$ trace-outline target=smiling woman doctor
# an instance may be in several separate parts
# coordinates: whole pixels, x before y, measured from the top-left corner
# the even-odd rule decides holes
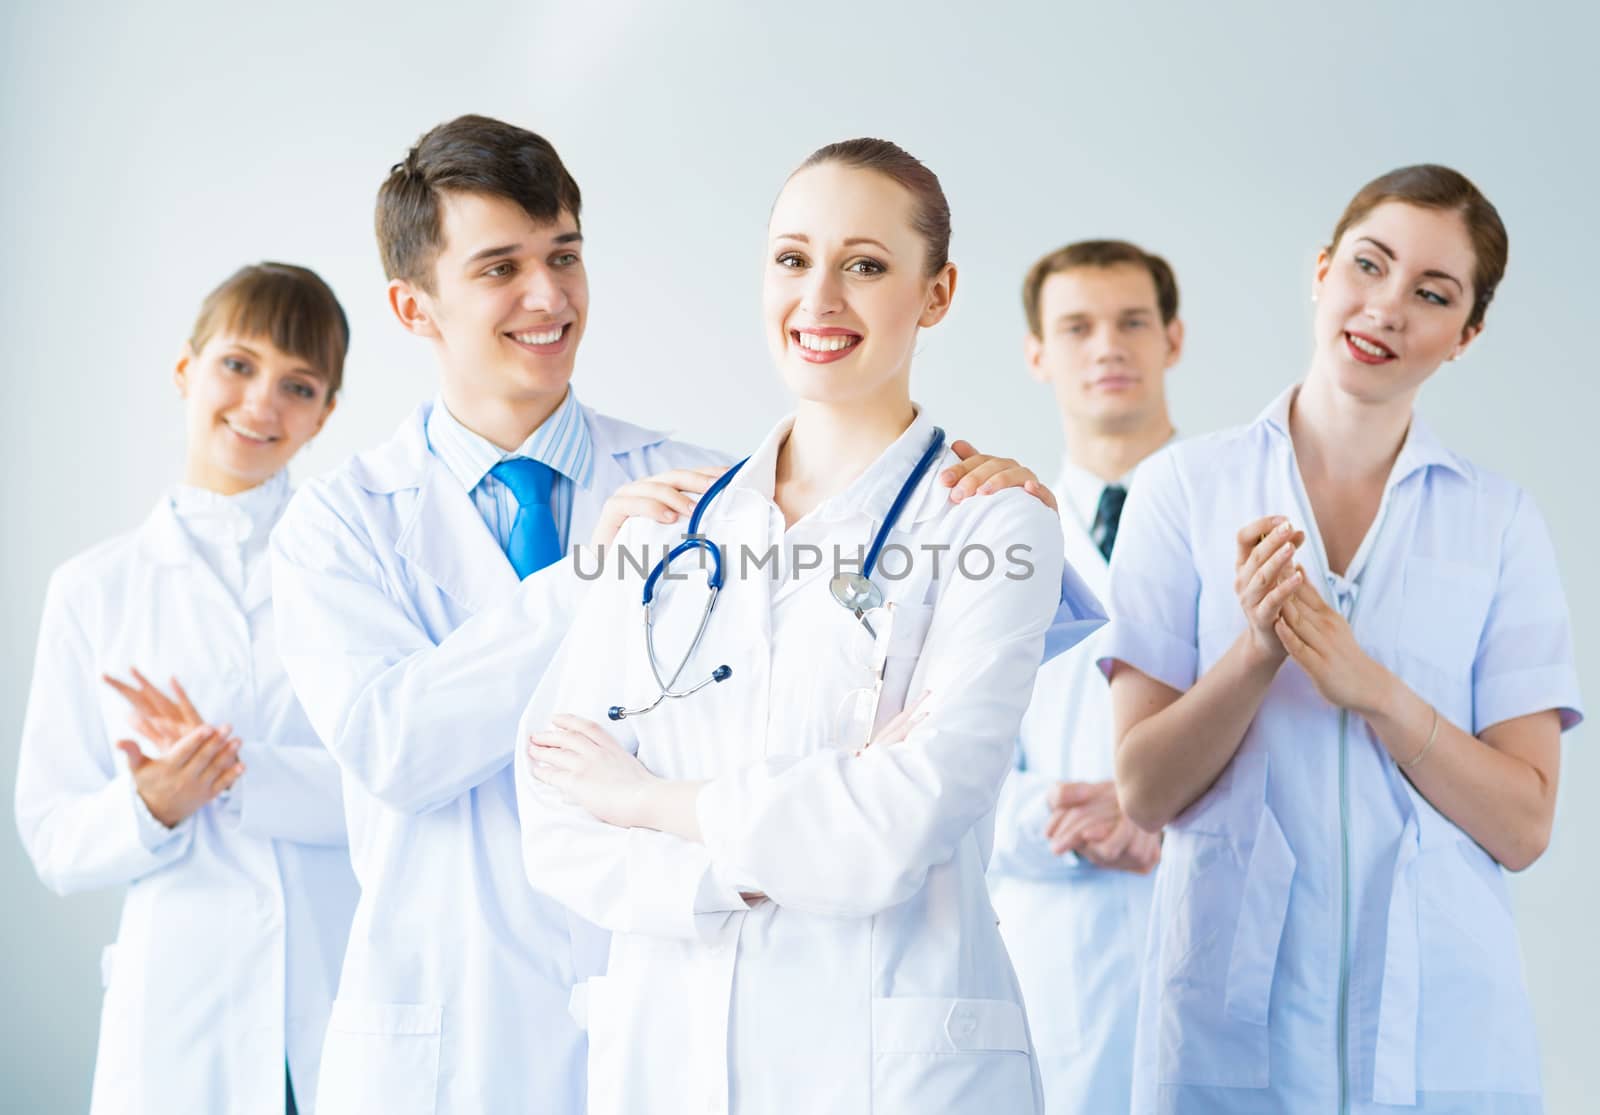
[[[723,549],[721,593],[707,617],[707,586],[692,551],[648,584],[617,552],[656,555],[683,536],[640,519],[630,522],[555,665],[524,715],[518,782],[527,869],[532,884],[614,933],[608,975],[588,985],[591,1112],[1037,1111],[1040,1096],[1020,994],[984,886],[994,807],[1062,584],[1062,542],[1057,518],[1022,491],[951,504],[933,478],[948,453],[932,420],[911,401],[909,370],[920,331],[943,320],[955,289],[945,197],[931,171],[889,142],[860,139],[820,149],[788,180],[772,212],[763,291],[768,343],[798,406],[730,477],[702,498],[699,530]],[[867,584],[803,560],[805,545],[854,557],[887,537],[881,564],[862,554],[862,569],[886,600],[860,617],[838,602]],[[1098,605],[1084,592],[1068,604],[1098,618]],[[648,645],[638,602],[652,596]]]
[[[333,413],[348,343],[348,325],[334,294],[313,271],[268,262],[242,268],[208,296],[172,378],[183,401],[187,441],[184,473],[136,530],[102,543],[62,565],[49,582],[21,744],[15,806],[22,840],[42,880],[61,894],[110,885],[128,887],[116,941],[102,956],[104,998],[91,1104],[92,1115],[153,1115],[158,1112],[270,1115],[311,1110],[322,1043],[358,889],[349,862],[338,769],[296,702],[275,650],[266,541],[290,496],[286,466]]]
[[[1416,165],[1376,178],[1352,200],[1315,268],[1314,356],[1304,382],[1285,391],[1250,427],[1177,446],[1150,460],[1120,526],[1106,654],[1118,732],[1117,783],[1127,815],[1152,830],[1167,825],[1144,972],[1135,1066],[1135,1113],[1426,1112],[1520,1115],[1540,1111],[1537,1049],[1503,868],[1522,870],[1543,853],[1553,820],[1561,733],[1581,719],[1566,607],[1546,526],[1523,490],[1443,447],[1413,410],[1421,384],[1475,341],[1506,262],[1507,236],[1495,209],[1469,181],[1449,168]]]

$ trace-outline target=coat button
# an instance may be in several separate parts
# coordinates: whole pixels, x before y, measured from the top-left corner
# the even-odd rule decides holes
[[[961,1048],[969,1048],[979,1026],[979,1021],[976,1010],[969,1005],[962,1004],[953,1008],[947,1020],[947,1035],[954,1044]]]

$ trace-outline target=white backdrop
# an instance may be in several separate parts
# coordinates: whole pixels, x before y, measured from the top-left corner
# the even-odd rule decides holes
[[[1447,442],[1531,488],[1549,519],[1563,563],[1589,699],[1600,700],[1600,590],[1583,574],[1596,546],[1593,354],[1600,90],[1587,52],[1600,37],[1596,7],[1570,0],[1514,14],[1507,4],[1342,4],[1319,16],[1286,4],[709,4],[279,3],[254,5],[11,1],[0,7],[4,381],[0,657],[0,784],[9,794],[45,579],[66,556],[136,523],[181,465],[181,423],[168,375],[201,295],[240,263],[269,257],[314,266],[341,294],[355,331],[342,407],[298,468],[306,476],[384,438],[433,384],[428,353],[389,320],[371,227],[375,187],[425,127],[465,111],[502,116],[551,137],[583,186],[593,309],[576,382],[586,402],[732,450],[751,447],[785,405],[759,335],[758,271],[767,209],[786,172],[818,144],[863,133],[895,138],[940,173],[952,202],[960,283],[953,315],[924,342],[916,395],[956,433],[1053,474],[1061,445],[1050,396],[1023,372],[1018,288],[1024,268],[1042,251],[1083,236],[1127,236],[1168,257],[1179,275],[1190,342],[1171,389],[1181,433],[1248,421],[1307,361],[1310,262],[1345,201],[1366,179],[1403,162],[1446,161],[1473,176],[1500,208],[1512,235],[1511,266],[1481,342],[1424,393],[1423,408]],[[83,1110],[87,1100],[98,1007],[97,949],[113,934],[117,895],[57,899],[41,887],[14,838],[1,840],[0,1106],[30,1112]],[[1551,1112],[1583,1111],[1600,972],[1585,947],[1600,909],[1590,860],[1600,825],[1591,729],[1570,734],[1552,850],[1515,884],[1527,966],[1540,1023]]]

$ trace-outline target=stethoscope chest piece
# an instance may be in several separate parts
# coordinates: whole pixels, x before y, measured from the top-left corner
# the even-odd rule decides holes
[[[883,605],[884,597],[878,586],[861,573],[851,572],[837,575],[830,579],[829,590],[833,597],[839,604],[859,617],[865,612],[870,611]]]

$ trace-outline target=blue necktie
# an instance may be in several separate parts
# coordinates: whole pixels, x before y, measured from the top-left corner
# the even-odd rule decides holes
[[[1106,560],[1110,560],[1117,535],[1121,516],[1127,495],[1127,488],[1112,483],[1102,490],[1093,527],[1093,536],[1098,548]]]
[[[523,578],[561,558],[559,538],[552,512],[551,499],[554,471],[544,463],[523,457],[504,460],[490,470],[490,474],[510,489],[519,506],[506,548],[506,553],[518,577]]]

